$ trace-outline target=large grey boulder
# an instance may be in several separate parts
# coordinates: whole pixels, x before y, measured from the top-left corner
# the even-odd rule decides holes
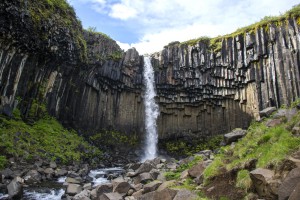
[[[123,198],[121,194],[117,193],[105,193],[101,195],[99,199],[100,200],[123,200]]]
[[[129,183],[124,181],[122,182],[114,182],[113,185],[113,192],[116,192],[122,194],[126,194],[129,190],[131,187]]]
[[[144,193],[146,193],[154,191],[163,183],[160,181],[154,181],[149,183],[145,185],[144,186]]]
[[[233,143],[231,142],[235,142],[239,139],[245,136],[246,132],[246,130],[239,129],[235,129],[237,130],[234,130],[231,132],[224,135],[224,140],[226,145]]]
[[[286,200],[291,195],[293,191],[300,182],[300,168],[296,168],[292,170],[291,170],[283,181],[281,185],[279,186],[278,195],[278,199],[281,200]]]
[[[79,184],[83,181],[81,177],[71,178],[73,177],[67,177],[65,181],[66,182],[70,183]]]
[[[7,168],[3,170],[0,172],[0,174],[1,174],[5,177],[3,178],[10,179],[8,178],[13,178],[14,174],[14,173],[11,169]]]
[[[99,197],[104,193],[111,193],[113,190],[113,185],[109,183],[110,184],[103,184],[98,186],[94,189],[91,192],[91,199],[94,200],[98,199],[98,197]]]
[[[276,107],[270,107],[266,108],[259,112],[260,117],[269,117],[272,113],[276,111]]]
[[[198,198],[198,196],[194,193],[189,190],[183,189],[181,190],[179,190],[176,195],[174,199],[172,200],[194,200]]]
[[[55,171],[55,176],[59,176],[57,177],[62,176],[66,176],[68,173],[68,171],[64,169],[59,169]]]
[[[154,168],[156,167],[151,163],[147,162],[143,163],[135,172],[135,176],[140,174],[142,173],[149,172]]]
[[[73,200],[90,200],[90,193],[92,193],[88,190],[84,190],[74,196],[72,199]]]
[[[147,193],[137,198],[139,200],[173,200],[177,193],[177,191],[172,189],[167,188],[161,191],[155,191]]]
[[[25,183],[31,184],[40,182],[42,178],[41,174],[36,170],[31,170],[25,175],[24,179]]]
[[[21,199],[23,194],[23,185],[24,181],[23,179],[19,177],[15,177],[7,186],[8,194],[10,199]]]
[[[188,174],[192,177],[195,178],[201,176],[204,170],[205,170],[205,166],[203,161],[200,162],[188,170]]]
[[[274,199],[276,196],[277,191],[274,191],[273,185],[277,183],[275,182],[274,181],[274,171],[267,169],[259,168],[250,172],[250,177],[256,190],[260,197],[262,197]]]
[[[49,165],[51,169],[52,168],[54,169],[57,168],[57,166],[56,162],[52,161],[51,161]]]
[[[71,196],[73,196],[80,193],[82,190],[82,186],[78,184],[69,184],[67,188],[66,193],[67,194]]]
[[[144,184],[149,181],[152,181],[153,179],[150,173],[146,172],[147,173],[142,173],[138,175],[138,176],[133,179],[134,180],[134,184],[144,183],[142,184]]]
[[[288,200],[300,200],[300,182],[299,182],[294,189],[291,194]]]

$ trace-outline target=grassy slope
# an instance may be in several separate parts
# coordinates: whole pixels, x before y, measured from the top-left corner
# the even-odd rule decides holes
[[[0,115],[0,131],[0,168],[4,168],[7,158],[14,157],[20,160],[24,160],[29,161],[37,158],[41,158],[50,160],[54,160],[60,163],[70,163],[73,161],[82,161],[86,159],[99,158],[101,157],[101,153],[99,149],[90,145],[81,137],[77,135],[75,131],[71,130],[67,130],[54,118],[46,116],[36,121],[31,125],[26,123],[20,118],[19,111],[15,109],[13,120]]]

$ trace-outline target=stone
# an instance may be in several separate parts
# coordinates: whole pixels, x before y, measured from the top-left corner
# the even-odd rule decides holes
[[[91,198],[92,200],[96,200],[99,197],[104,193],[111,193],[113,191],[113,187],[111,183],[107,183],[109,184],[103,184],[98,186],[94,189],[91,192]]]
[[[166,181],[161,184],[157,189],[157,191],[162,191],[166,189],[171,186],[175,185],[176,181],[174,180],[169,180],[171,181]]]
[[[142,189],[138,191],[133,193],[132,196],[137,199],[143,195],[144,191],[143,189]]]
[[[46,168],[44,171],[45,174],[49,174],[53,175],[54,174],[54,170],[51,168]]]
[[[67,177],[65,181],[66,182],[70,183],[79,184],[82,182],[82,178],[80,177],[73,178],[69,177]]]
[[[100,200],[123,200],[123,198],[121,194],[117,193],[105,193],[101,195],[99,199]]]
[[[51,169],[52,168],[54,169],[57,168],[57,166],[56,162],[52,161],[51,161],[49,165]]]
[[[292,195],[290,195],[288,200],[300,200],[300,181],[293,190],[291,194]]]
[[[279,187],[278,194],[278,200],[286,200],[291,195],[293,191],[296,187],[300,181],[300,168],[294,168],[296,169],[292,169],[285,178],[282,183]]]
[[[260,168],[258,168],[250,172],[250,177],[256,190],[259,195],[259,196],[267,198],[274,198],[274,195],[271,188],[270,184],[274,177],[274,171],[273,171],[266,169]]]
[[[41,174],[36,170],[31,170],[28,172],[27,173],[24,178],[25,183],[31,184],[40,182],[42,178]]]
[[[172,189],[167,188],[161,191],[155,191],[144,194],[136,199],[140,200],[173,200],[177,193],[177,191],[176,190],[172,190]]]
[[[86,190],[91,190],[92,188],[92,183],[87,183],[83,185],[83,189]]]
[[[235,142],[239,139],[245,136],[246,132],[246,130],[239,129],[235,129],[237,130],[234,130],[231,132],[224,135],[224,140],[227,145],[233,143],[231,142]]]
[[[270,107],[266,108],[259,112],[260,117],[268,117],[274,112],[277,110],[276,107]]]
[[[90,191],[85,189],[84,190],[77,194],[71,199],[73,200],[90,200]]]
[[[283,119],[281,118],[277,118],[279,119],[271,119],[269,120],[264,124],[268,127],[272,127],[280,125],[283,121]]]
[[[144,163],[135,171],[135,175],[138,175],[142,173],[149,172],[155,167],[150,163],[146,162]]]
[[[82,190],[82,186],[81,186],[78,184],[69,184],[67,187],[66,194],[71,195],[69,196],[73,196],[80,193]]]
[[[176,170],[178,166],[176,163],[167,163],[166,168],[172,170]]]
[[[155,181],[160,173],[159,170],[155,169],[152,169],[150,172],[151,177],[152,177]]]
[[[198,198],[198,196],[194,193],[190,191],[185,189],[180,189],[182,190],[179,190],[173,200],[194,200]]]
[[[202,161],[200,162],[188,170],[189,177],[190,176],[194,178],[201,176],[203,172],[205,169],[204,162]]]
[[[66,176],[68,173],[68,171],[64,169],[59,169],[55,171],[55,176],[59,177],[62,176]]]
[[[116,193],[114,192],[125,194],[128,192],[131,187],[129,183],[127,182],[114,182],[113,185],[113,192]]]
[[[153,179],[150,173],[146,172],[147,173],[142,173],[138,175],[138,176],[133,179],[135,184],[143,183],[144,184],[149,181],[152,181]]]
[[[1,173],[4,177],[4,178],[8,179],[13,178],[14,174],[14,173],[11,169],[7,168],[3,170],[2,169]]]
[[[154,181],[149,183],[148,182],[145,186],[144,184],[143,190],[144,188],[144,193],[146,193],[154,191],[163,183],[160,181]]]
[[[180,176],[180,179],[187,179],[189,176],[189,170],[187,169],[183,171]]]
[[[136,191],[133,189],[129,189],[127,193],[128,196],[130,196]]]
[[[21,199],[23,195],[23,186],[24,180],[22,178],[18,177],[14,178],[7,186],[8,194],[10,199]]]

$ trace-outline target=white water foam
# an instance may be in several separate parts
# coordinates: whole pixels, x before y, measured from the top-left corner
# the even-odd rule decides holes
[[[24,195],[25,199],[30,200],[60,200],[62,195],[66,192],[65,191],[64,189],[54,190],[52,189],[48,192],[26,191],[25,190]]]
[[[124,170],[121,168],[118,167],[114,168],[107,168],[101,169],[91,170],[89,174],[90,177],[93,178],[93,187],[106,183],[107,183],[111,182],[105,178],[104,175],[108,174],[110,172],[121,172]]]
[[[64,183],[67,177],[65,176],[61,176],[63,177],[59,177],[57,181],[59,183]]]
[[[156,94],[154,85],[155,85],[154,75],[154,71],[149,57],[145,56],[144,57],[144,71],[143,76],[144,74],[145,93],[144,97],[145,113],[145,128],[146,132],[145,153],[143,159],[142,157],[142,161],[153,159],[157,156],[157,144],[158,140],[156,120],[159,114],[159,110],[158,106],[155,101],[155,98]]]

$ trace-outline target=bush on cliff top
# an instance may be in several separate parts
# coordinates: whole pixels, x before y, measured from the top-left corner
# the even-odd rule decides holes
[[[67,130],[54,118],[49,116],[39,120],[30,125],[21,120],[20,116],[17,116],[13,119],[9,119],[1,115],[0,116],[0,153],[0,168],[3,168],[7,158],[14,157],[21,160],[24,159],[28,161],[33,159],[40,158],[51,160],[54,160],[59,163],[69,163],[73,161],[83,161],[86,159],[99,158],[101,157],[101,153],[99,149],[90,145],[81,137],[77,135],[75,131],[71,130]],[[14,111],[14,115],[18,115],[19,112]]]

